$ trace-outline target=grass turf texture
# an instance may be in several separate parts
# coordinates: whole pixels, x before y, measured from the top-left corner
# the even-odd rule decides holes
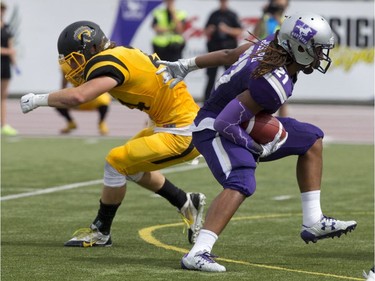
[[[355,231],[338,239],[328,239],[306,245],[299,236],[301,221],[301,202],[295,178],[295,168],[296,156],[269,163],[261,163],[257,170],[257,192],[245,201],[220,237],[213,250],[221,258],[220,262],[227,267],[228,273],[214,274],[181,270],[179,263],[183,253],[190,249],[176,210],[165,199],[158,197],[132,183],[129,184],[127,195],[115,218],[112,229],[113,248],[64,248],[63,244],[76,229],[89,226],[96,214],[101,190],[100,184],[35,196],[1,201],[1,281],[99,280],[237,280],[276,281],[283,280],[294,281],[362,280],[362,270],[369,270],[374,261],[374,153],[372,145],[330,145],[325,146],[322,191],[322,208],[325,214],[344,220],[356,220],[358,225]],[[102,138],[94,139],[67,138],[45,139],[28,138],[24,139],[2,138],[2,165],[1,180],[3,196],[80,182],[98,180],[102,178],[104,158],[111,147],[121,145],[122,140]],[[167,173],[167,178],[186,191],[200,191],[206,193],[208,205],[221,189],[206,166],[193,170]],[[285,194],[284,200],[274,200],[274,198]],[[146,239],[154,241],[157,245],[147,243]]]

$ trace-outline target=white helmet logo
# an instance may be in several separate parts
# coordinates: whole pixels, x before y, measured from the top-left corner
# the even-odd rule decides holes
[[[318,32],[300,20],[298,19],[296,22],[294,27],[291,33],[291,37],[294,38],[299,41],[303,44],[307,44],[307,42]]]

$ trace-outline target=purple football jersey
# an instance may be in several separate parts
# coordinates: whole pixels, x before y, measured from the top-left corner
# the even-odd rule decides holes
[[[209,99],[205,103],[200,111],[196,120],[196,124],[205,117],[211,117],[215,118],[227,104],[239,94],[248,89],[253,99],[269,113],[275,113],[280,107],[292,94],[294,83],[292,78],[288,74],[285,67],[281,67],[257,79],[252,78],[251,74],[258,65],[262,56],[252,57],[260,48],[264,48],[273,40],[275,35],[271,35],[260,42],[252,46],[244,53],[240,56],[239,60],[223,73],[223,74],[217,81]]]

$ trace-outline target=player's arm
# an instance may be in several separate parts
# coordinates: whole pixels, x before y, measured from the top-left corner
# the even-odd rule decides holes
[[[216,118],[214,124],[214,129],[221,135],[230,141],[235,143],[246,148],[251,152],[257,154],[261,154],[263,149],[260,144],[256,143],[251,137],[241,126],[241,124],[248,121],[256,115],[256,114],[263,109],[256,103],[252,99],[248,89],[231,101],[226,105]]]
[[[253,140],[249,134],[241,127],[241,124],[248,121],[252,118],[259,112],[263,110],[261,106],[253,100],[248,89],[239,95],[225,106],[224,108],[216,118],[214,124],[214,129],[225,138],[245,148],[260,157],[265,157],[271,154],[281,147],[285,143],[287,136],[281,140],[281,131],[276,135],[273,141],[265,144],[259,144]]]
[[[176,84],[184,79],[188,73],[194,70],[201,68],[215,67],[218,66],[230,65],[237,61],[240,55],[246,51],[253,43],[246,43],[234,49],[225,49],[208,53],[195,57],[187,59],[181,59],[175,62],[164,61],[160,60],[155,63],[160,64],[167,66],[162,68],[157,71],[157,74],[169,73],[168,74],[169,79],[164,79],[165,83],[174,78],[175,80],[170,84],[170,88],[173,88]]]
[[[21,97],[20,106],[24,114],[40,106],[45,106],[65,108],[75,107],[79,105],[93,100],[99,96],[103,93],[108,91],[117,86],[118,82],[114,79],[109,77],[99,77],[88,81],[77,87],[73,88],[67,88],[56,91],[51,93],[45,94],[37,95],[30,93]]]
[[[198,68],[203,68],[214,67],[219,66],[230,65],[236,62],[241,54],[245,52],[252,44],[253,43],[246,43],[234,49],[225,49],[204,54],[205,55],[197,56],[195,59],[195,63]]]

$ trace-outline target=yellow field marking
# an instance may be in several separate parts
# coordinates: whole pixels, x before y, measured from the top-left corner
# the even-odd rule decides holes
[[[187,249],[178,247],[166,244],[158,240],[153,236],[153,232],[159,229],[173,227],[180,227],[184,225],[183,223],[174,223],[172,224],[168,224],[151,226],[143,229],[139,230],[139,234],[141,238],[148,243],[161,248],[178,252],[185,254],[190,251]],[[338,275],[326,273],[313,272],[302,270],[293,269],[275,266],[257,264],[245,261],[228,259],[226,258],[216,258],[216,260],[222,261],[230,263],[239,264],[261,268],[290,272],[319,276],[336,278],[346,280],[363,280],[362,278],[358,278]],[[232,218],[232,220],[250,220],[274,218],[288,217],[302,215],[300,214],[277,214],[263,215],[251,216]],[[373,213],[367,212],[356,212],[356,214],[371,214]]]

